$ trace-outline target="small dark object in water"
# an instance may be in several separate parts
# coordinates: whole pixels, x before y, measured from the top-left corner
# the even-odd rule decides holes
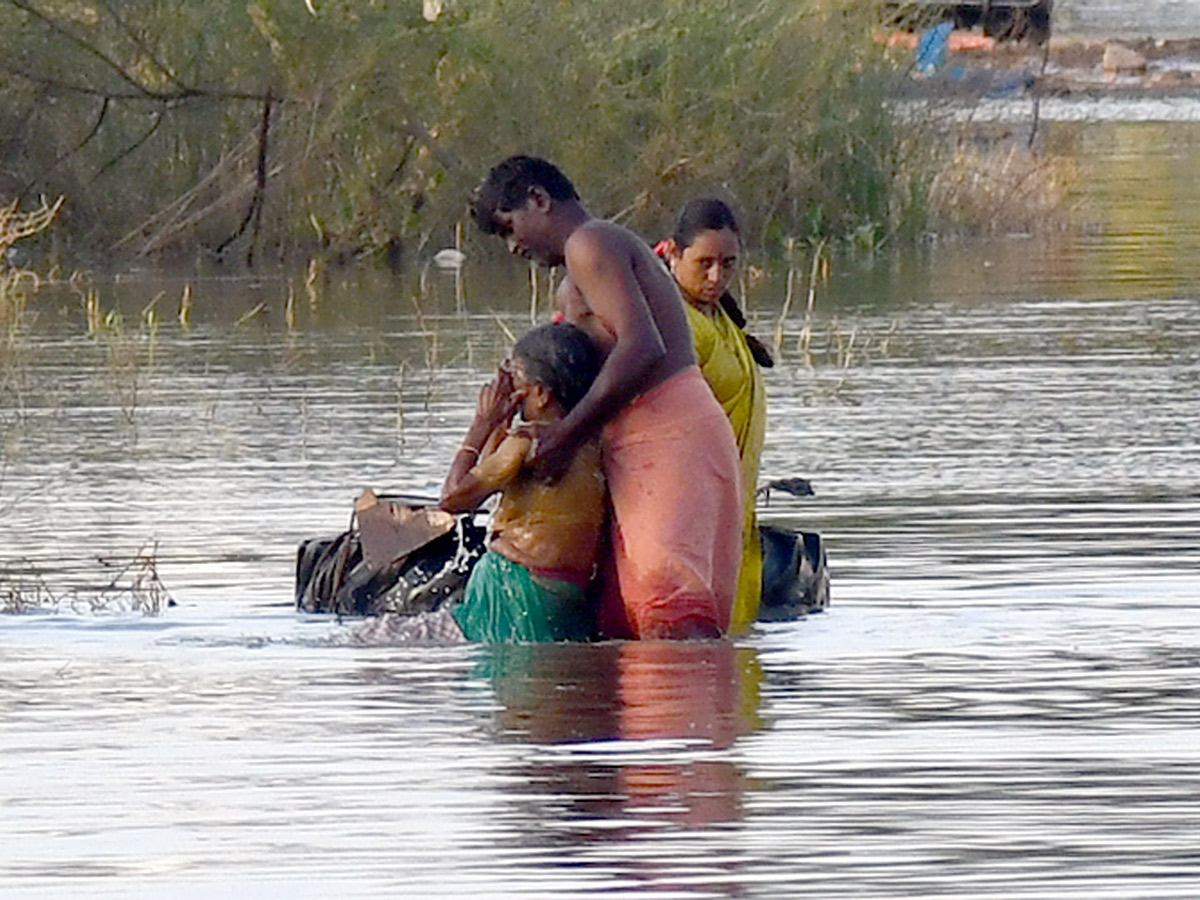
[[[797,532],[763,524],[759,529],[763,552],[763,570],[762,591],[758,621],[781,621],[795,619],[807,614],[819,612],[828,607],[830,598],[830,582],[823,543],[819,534],[811,532]]]
[[[799,477],[791,477],[772,480],[759,488],[755,495],[764,498],[764,503],[769,505],[771,491],[776,490],[798,497],[816,495],[811,484],[807,479]]]

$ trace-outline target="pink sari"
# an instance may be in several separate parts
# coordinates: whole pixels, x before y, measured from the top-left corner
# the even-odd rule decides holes
[[[603,435],[605,472],[613,511],[611,560],[600,611],[601,635],[616,638],[658,638],[675,636],[683,626],[697,624],[723,634],[728,631],[740,565],[742,520],[741,465],[732,427],[698,368],[689,367],[635,400],[605,427]]]

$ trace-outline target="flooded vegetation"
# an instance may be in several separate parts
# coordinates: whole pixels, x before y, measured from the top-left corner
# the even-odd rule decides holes
[[[292,612],[292,564],[299,539],[340,531],[362,486],[432,493],[469,415],[476,386],[531,318],[531,280],[518,264],[481,261],[398,280],[368,273],[306,287],[305,276],[203,278],[146,272],[94,284],[103,326],[89,334],[87,305],[71,290],[39,292],[22,328],[20,363],[6,369],[0,497],[6,585],[41,583],[94,596],[111,575],[98,561],[130,559],[153,538],[157,575],[178,605],[148,617],[135,607],[11,609],[4,619],[4,881],[13,896],[207,893],[390,896],[398,887],[425,896],[540,896],[667,889],[695,896],[778,896],[802,885],[824,896],[1004,897],[1032,893],[1166,897],[1192,876],[1197,770],[1190,731],[1200,699],[1189,686],[1200,637],[1187,623],[1196,603],[1200,464],[1193,438],[1199,350],[1193,125],[1053,123],[1046,142],[1078,160],[1083,233],[942,240],[912,254],[834,255],[818,280],[804,344],[811,256],[796,261],[779,365],[769,373],[770,421],[762,477],[808,476],[815,498],[772,497],[763,520],[818,529],[829,544],[834,606],[810,620],[762,627],[737,644],[491,648],[347,647],[344,624]],[[765,261],[747,290],[752,328],[769,336],[784,309],[789,267]]]
[[[104,260],[161,258],[249,265],[315,258],[336,265],[367,261],[393,268],[451,240],[468,192],[492,163],[518,150],[552,158],[576,177],[595,211],[644,228],[664,223],[687,196],[716,188],[737,193],[756,243],[778,246],[789,237],[847,233],[870,222],[887,231],[921,216],[911,181],[885,102],[893,68],[870,45],[874,3],[787,2],[690,4],[563,5],[551,17],[535,2],[383,3],[338,4],[263,2],[230,6],[177,0],[167,3],[9,3],[0,5],[0,28],[10,76],[0,91],[0,113],[10,137],[0,149],[0,197],[67,196],[58,245],[45,252]]]
[[[984,228],[965,219],[906,242],[863,232],[749,248],[741,286],[753,333],[778,342],[779,364],[768,372],[769,420],[761,478],[808,477],[815,497],[770,496],[760,519],[820,531],[829,549],[832,607],[803,621],[762,625],[738,642],[456,647],[350,646],[347,623],[293,611],[292,580],[298,541],[342,530],[363,487],[432,495],[471,416],[477,389],[518,334],[549,311],[552,281],[441,226],[409,245],[404,267],[256,263],[255,270],[148,264],[61,275],[30,259],[41,281],[6,303],[0,381],[0,687],[4,896],[554,897],[599,894],[716,897],[1175,897],[1194,893],[1198,833],[1195,803],[1200,512],[1200,247],[1199,109],[1184,99],[1060,97],[1041,103],[1037,159],[1070,161],[1049,204]],[[1029,136],[1030,101],[987,100],[959,113],[994,133]],[[1006,196],[979,173],[947,185],[947,209],[989,210]],[[614,211],[647,185],[611,182]],[[299,2],[286,7],[297,28],[311,13]]]

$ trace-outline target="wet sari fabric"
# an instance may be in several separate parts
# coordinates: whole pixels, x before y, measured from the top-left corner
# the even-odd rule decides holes
[[[686,310],[700,369],[729,420],[734,432],[740,459],[742,487],[742,559],[732,617],[731,630],[736,633],[744,632],[756,620],[761,594],[763,560],[755,509],[755,494],[767,420],[766,395],[762,374],[752,355],[744,333],[718,304],[699,306],[685,302]]]
[[[742,489],[736,443],[729,422],[697,367],[691,367],[637,398],[604,428],[604,467],[613,513],[611,533],[613,571],[609,572],[601,600],[600,621],[602,636],[618,638],[654,638],[670,635],[675,627],[688,620],[707,624],[723,633],[728,632],[741,555]]]

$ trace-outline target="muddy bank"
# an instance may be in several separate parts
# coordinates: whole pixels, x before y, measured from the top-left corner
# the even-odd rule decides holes
[[[1110,40],[1072,36],[1052,39],[1043,47],[999,43],[992,46],[961,50],[950,54],[956,65],[990,71],[1027,72],[1036,76],[1038,88],[1047,95],[1155,95],[1200,94],[1200,39],[1166,40],[1162,39]]]
[[[1200,38],[1176,39],[1107,39],[1091,36],[1052,37],[1046,44],[998,41],[974,31],[954,31],[949,37],[944,65],[923,80],[927,82],[973,86],[981,93],[1039,91],[1046,95],[1074,96],[1103,95],[1161,96],[1200,95]],[[891,54],[914,54],[920,36],[899,31],[877,36],[877,42],[886,46]]]

